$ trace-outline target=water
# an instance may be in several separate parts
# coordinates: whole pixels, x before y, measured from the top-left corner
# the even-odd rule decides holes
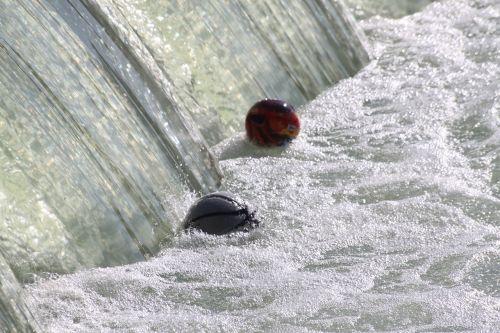
[[[418,11],[435,0],[400,0],[396,1],[392,0],[380,0],[376,1],[364,0],[345,0],[350,10],[357,19],[365,19],[377,15],[387,17],[398,18]]]
[[[230,237],[178,234],[165,243],[161,253],[147,261],[109,268],[87,269],[77,273],[43,278],[25,286],[24,298],[36,321],[48,332],[141,331],[229,331],[352,332],[379,331],[406,332],[496,332],[500,330],[500,236],[500,102],[499,98],[500,46],[500,7],[497,1],[487,0],[472,1],[458,0],[433,3],[417,14],[396,20],[374,17],[362,22],[374,60],[353,78],[343,80],[299,109],[304,129],[298,139],[286,149],[265,150],[250,146],[239,132],[213,147],[223,176],[221,188],[235,192],[255,207],[265,226],[252,233]],[[176,203],[177,215],[182,216],[193,200],[189,190]],[[16,316],[22,325],[26,310]],[[181,221],[173,221],[172,229],[177,231]]]
[[[182,91],[191,114],[196,122],[203,123],[202,132],[209,143],[213,144],[230,135],[242,130],[241,119],[255,101],[267,97],[280,97],[295,105],[301,105],[313,98],[336,81],[354,74],[369,60],[364,47],[364,37],[340,1],[296,1],[292,3],[278,0],[254,1],[165,1],[145,0],[121,1],[113,0],[115,4],[152,51],[154,57],[167,71],[177,89]]]
[[[26,273],[39,270],[66,271],[85,266],[125,263],[153,252],[160,238],[172,231],[161,220],[178,218],[160,197],[167,187],[173,194],[182,193],[187,186],[200,191],[214,189],[218,177],[211,168],[208,155],[202,141],[188,131],[171,105],[145,81],[140,79],[141,73],[135,70],[135,64],[106,36],[98,31],[92,31],[92,22],[72,21],[73,29],[64,20],[64,15],[74,17],[73,11],[91,17],[83,8],[60,4],[58,9],[61,16],[53,14],[55,9],[46,4],[3,2],[2,14],[1,95],[1,198],[5,203],[2,210],[2,251],[20,279],[24,279]],[[85,46],[86,37],[96,40],[91,48]],[[162,121],[163,129],[154,123]],[[182,167],[189,162],[191,170]]]
[[[215,160],[208,151],[204,140],[176,103],[175,95],[162,73],[154,70],[152,61],[138,48],[122,49],[119,40],[96,22],[97,14],[91,15],[88,8],[78,1],[62,2],[4,1],[0,2],[0,272],[2,283],[0,287],[1,329],[25,331],[30,317],[19,296],[19,283],[31,282],[35,273],[56,272],[62,273],[90,267],[117,265],[143,260],[159,250],[161,241],[175,232],[170,221],[183,217],[177,214],[175,200],[167,200],[168,196],[182,198],[187,189],[200,194],[216,188],[220,178]],[[128,39],[129,45],[135,45],[132,34]]]
[[[72,272],[98,266],[113,266],[144,260],[158,252],[162,242],[169,242],[177,230],[176,222],[183,218],[185,205],[198,195],[217,189],[220,179],[217,162],[207,148],[206,141],[218,140],[234,131],[226,122],[220,123],[219,114],[229,118],[246,111],[238,103],[219,112],[215,97],[210,111],[199,106],[209,104],[202,96],[214,97],[214,90],[222,101],[256,89],[263,96],[278,94],[303,102],[334,82],[359,70],[369,59],[353,20],[340,4],[303,4],[282,12],[283,5],[270,0],[263,8],[249,4],[229,7],[223,1],[206,6],[205,2],[198,3],[195,11],[185,12],[175,7],[174,19],[182,13],[186,16],[176,24],[177,30],[194,25],[202,16],[214,19],[181,40],[207,39],[211,35],[224,43],[210,43],[189,51],[197,52],[195,60],[227,53],[225,63],[211,68],[204,84],[194,89],[180,83],[176,65],[184,60],[183,70],[192,67],[194,76],[200,76],[195,63],[178,48],[172,53],[166,53],[155,38],[161,35],[161,41],[179,41],[164,30],[156,34],[147,26],[143,28],[138,3],[121,1],[6,1],[0,3],[0,143],[0,234],[0,272],[2,283],[0,291],[0,330],[5,331],[41,331],[23,300],[21,285],[46,274]],[[255,26],[263,11],[269,10],[285,26],[267,26],[264,21]],[[228,92],[223,90],[247,75],[262,75]],[[231,40],[224,37],[229,29],[239,44],[226,52]],[[285,43],[290,36],[285,28],[295,22],[294,43]],[[230,82],[215,82],[224,71],[236,77]],[[316,43],[316,47],[309,46],[316,38],[321,41],[327,38],[330,43]],[[329,61],[323,69],[311,60]],[[238,68],[254,68],[242,76]],[[239,30],[244,20],[248,20],[244,30]],[[231,54],[242,54],[232,62]]]

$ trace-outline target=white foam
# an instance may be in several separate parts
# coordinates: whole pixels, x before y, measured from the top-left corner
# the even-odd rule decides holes
[[[498,124],[491,112],[498,90],[499,65],[498,46],[498,6],[486,0],[472,2],[456,0],[433,3],[421,13],[398,20],[373,18],[363,23],[378,57],[355,78],[344,80],[300,110],[303,128],[300,138],[286,149],[268,151],[248,146],[241,134],[216,147],[224,177],[223,189],[235,192],[258,209],[258,216],[264,223],[263,227],[252,233],[227,237],[180,235],[164,249],[161,255],[146,262],[121,267],[91,270],[40,282],[27,288],[30,304],[48,331],[94,331],[98,330],[139,331],[371,331],[413,332],[418,331],[500,331],[498,267],[500,200],[492,174],[493,158],[484,160],[477,149],[487,142],[486,157],[499,149]]]

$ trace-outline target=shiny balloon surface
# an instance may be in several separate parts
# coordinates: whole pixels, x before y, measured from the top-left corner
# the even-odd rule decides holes
[[[258,102],[251,107],[247,114],[245,123],[246,133],[249,140],[257,145],[270,147],[277,146],[282,146],[287,144],[298,136],[300,129],[300,121],[298,116],[293,107],[283,100],[271,99],[265,99]]]

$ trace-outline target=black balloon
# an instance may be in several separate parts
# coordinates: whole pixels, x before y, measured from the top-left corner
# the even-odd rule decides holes
[[[184,220],[183,226],[187,230],[198,230],[208,234],[221,235],[239,231],[248,231],[258,226],[259,222],[255,217],[255,211],[250,210],[248,206],[240,201],[236,196],[228,192],[215,192],[202,197],[196,201],[190,208]]]

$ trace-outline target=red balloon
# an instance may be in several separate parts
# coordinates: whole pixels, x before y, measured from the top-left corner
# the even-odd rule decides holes
[[[270,147],[275,146],[282,146],[287,144],[292,140],[296,138],[300,130],[300,123],[299,118],[293,107],[286,102],[281,100],[271,99],[265,99],[253,105],[248,112],[246,117],[245,126],[248,139],[257,145]]]

